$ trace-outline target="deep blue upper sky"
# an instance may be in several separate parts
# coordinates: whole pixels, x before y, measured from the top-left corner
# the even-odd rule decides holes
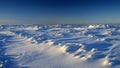
[[[63,23],[67,24],[72,23],[77,24],[86,23],[90,24],[91,23],[120,23],[120,1],[118,0],[0,0],[0,24],[58,24]]]

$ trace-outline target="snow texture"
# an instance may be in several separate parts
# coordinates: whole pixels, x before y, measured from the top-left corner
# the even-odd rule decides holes
[[[100,25],[83,25],[79,26],[73,25],[50,25],[52,26],[46,25],[42,26],[32,25],[1,25],[0,28],[0,68],[120,68],[120,25],[104,25],[98,24]]]

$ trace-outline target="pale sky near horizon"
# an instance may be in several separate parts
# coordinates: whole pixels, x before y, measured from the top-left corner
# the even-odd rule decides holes
[[[87,23],[85,24],[98,23],[96,24],[103,23],[120,23],[120,1],[118,0],[0,0],[0,24],[79,24],[83,23],[81,24]]]

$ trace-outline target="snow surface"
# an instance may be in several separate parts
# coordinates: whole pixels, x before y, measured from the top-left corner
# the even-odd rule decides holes
[[[43,26],[29,25],[1,25],[0,28],[0,68],[120,68],[120,26],[118,25],[103,25],[99,24],[101,25],[85,25],[81,26],[71,25],[55,25],[51,26],[47,25]]]

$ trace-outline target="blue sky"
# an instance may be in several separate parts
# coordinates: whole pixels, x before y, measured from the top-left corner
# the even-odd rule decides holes
[[[88,24],[95,23],[99,24],[100,23],[120,23],[120,1],[118,0],[0,0],[0,24],[62,24],[60,23],[65,24],[80,24],[84,23]]]

